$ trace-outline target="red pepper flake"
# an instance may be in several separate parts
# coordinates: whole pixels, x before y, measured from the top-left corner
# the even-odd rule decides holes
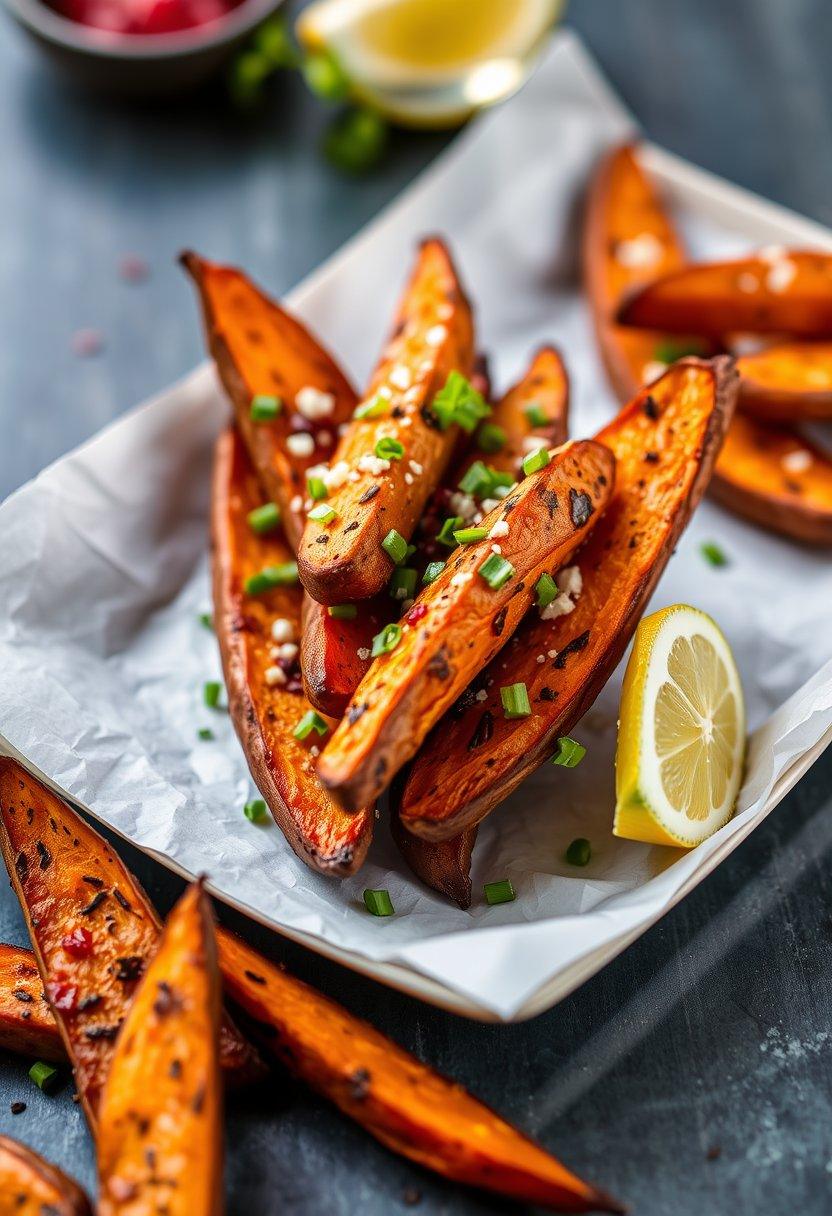
[[[77,330],[73,335],[71,342],[73,353],[79,357],[94,357],[103,351],[104,343],[103,336],[100,331],[90,328]]]
[[[46,993],[50,1002],[55,1009],[64,1012],[73,1012],[77,1004],[78,989],[76,985],[56,980],[46,984]]]
[[[149,277],[150,271],[148,263],[140,256],[136,254],[126,254],[121,258],[118,268],[119,277],[128,283],[137,283],[144,282]]]
[[[83,927],[77,927],[62,938],[61,944],[63,949],[73,957],[81,959],[89,957],[93,950],[93,938],[91,933]]]
[[[415,625],[427,615],[427,608],[425,604],[420,603],[413,606],[407,614],[405,620],[410,625]]]

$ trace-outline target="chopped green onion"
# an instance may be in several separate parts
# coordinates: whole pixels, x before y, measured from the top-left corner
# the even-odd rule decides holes
[[[249,577],[244,584],[244,590],[247,595],[258,595],[277,587],[295,585],[298,581],[298,568],[296,562],[290,561],[277,566],[268,566],[256,574]]]
[[[214,733],[210,728],[204,727],[198,730],[198,738],[203,741],[209,741],[214,739]]]
[[[481,395],[460,372],[454,370],[449,373],[445,384],[433,398],[431,409],[436,416],[443,431],[453,424],[457,424],[468,433],[472,433],[481,421],[490,414],[491,410]]]
[[[346,620],[351,620],[356,619],[358,612],[357,605],[353,603],[347,603],[343,604],[329,606],[327,611],[329,616],[335,619]]]
[[[494,423],[483,423],[479,428],[476,438],[477,447],[486,454],[494,454],[503,449],[507,441],[507,435],[505,429]]]
[[[486,902],[490,905],[495,905],[515,901],[516,895],[510,879],[504,879],[497,881],[484,884],[484,891]]]
[[[515,570],[511,563],[500,555],[492,553],[480,567],[478,573],[489,585],[493,589],[499,589],[515,574]]]
[[[325,503],[319,503],[309,511],[307,518],[322,524],[326,524],[331,522],[337,518],[337,513],[332,507]]]
[[[358,420],[369,419],[375,419],[383,416],[388,412],[390,405],[389,400],[379,395],[378,395],[370,401],[364,402],[357,407],[353,413],[353,417]]]
[[[570,864],[574,866],[586,866],[589,862],[591,858],[591,845],[588,839],[584,838],[575,838],[568,847],[565,854],[565,860]]]
[[[222,688],[221,682],[215,681],[206,681],[203,686],[203,700],[205,705],[210,708],[217,708]]]
[[[488,469],[482,461],[477,460],[473,462],[458,483],[458,488],[463,492],[472,496],[479,497],[484,496],[483,491],[488,489],[491,483]]]
[[[279,397],[260,394],[255,396],[252,400],[250,408],[250,416],[253,421],[258,422],[272,421],[280,414],[282,407],[282,401]]]
[[[262,100],[263,83],[274,70],[274,66],[266,55],[256,50],[248,50],[236,56],[231,65],[228,80],[228,86],[233,102],[241,109],[250,109]]]
[[[365,906],[372,915],[382,917],[394,914],[394,910],[389,893],[386,889],[366,889],[363,894],[363,898]]]
[[[313,476],[307,478],[307,490],[310,498],[317,502],[328,498],[328,490],[326,484],[321,477]]]
[[[259,53],[267,59],[273,68],[296,68],[299,63],[299,56],[290,36],[287,23],[283,17],[273,17],[264,23],[255,34],[254,45]]]
[[[279,507],[273,502],[268,502],[248,513],[247,518],[250,528],[257,534],[265,534],[271,532],[279,526],[281,517]]]
[[[253,799],[245,804],[243,810],[244,815],[249,822],[257,823],[266,819],[267,815],[267,808],[264,799]]]
[[[454,532],[463,522],[462,517],[449,517],[444,522],[436,538],[438,542],[450,548],[454,548],[457,543],[454,538]]]
[[[323,152],[329,161],[344,172],[361,173],[372,169],[382,157],[388,141],[389,127],[383,118],[372,110],[361,108],[351,108],[337,116],[328,128],[323,140]]]
[[[429,563],[426,568],[422,577],[422,583],[427,585],[435,581],[439,576],[444,568],[446,563],[443,561],[435,561]]]
[[[527,404],[524,410],[524,412],[531,428],[543,427],[547,425],[549,420],[545,411],[539,402],[534,401]]]
[[[58,1073],[58,1069],[51,1065],[42,1061],[39,1061],[31,1066],[28,1074],[31,1080],[44,1092],[48,1091],[54,1083]]]
[[[390,595],[397,600],[412,598],[415,592],[418,575],[417,569],[409,567],[398,567],[393,573],[389,585]]]
[[[526,455],[522,462],[522,468],[525,475],[530,475],[546,467],[550,462],[551,457],[545,446]]]
[[[721,548],[716,544],[712,542],[705,542],[700,547],[700,551],[705,559],[714,567],[724,567],[730,564],[727,556]]]
[[[667,339],[658,343],[654,350],[653,356],[654,360],[668,364],[672,363],[681,358],[690,355],[701,355],[705,352],[702,343],[696,341]]]
[[[375,658],[394,650],[400,642],[402,634],[401,626],[395,623],[386,625],[380,633],[374,636],[372,643],[371,656]]]
[[[408,545],[406,540],[395,529],[391,529],[380,544],[396,566],[407,559]]]
[[[586,753],[586,748],[570,737],[559,737],[557,741],[557,749],[552,758],[552,763],[565,767],[576,767],[580,762]]]
[[[213,618],[211,613],[204,612],[199,614],[199,620],[202,625],[213,632]]]
[[[293,736],[299,740],[305,740],[313,730],[320,736],[324,735],[328,732],[329,727],[325,720],[314,710],[309,710],[302,717],[296,725],[293,731]]]
[[[382,459],[391,460],[400,460],[404,453],[404,448],[401,442],[391,437],[384,436],[377,441],[374,451],[376,456]]]
[[[488,536],[489,528],[476,526],[455,530],[453,534],[455,541],[459,544],[468,544],[483,540]]]
[[[307,54],[301,66],[303,77],[311,92],[326,101],[341,101],[349,94],[349,80],[337,59],[328,49],[323,48]]]
[[[536,605],[540,610],[546,607],[559,595],[559,590],[555,581],[549,574],[544,572],[535,583]]]
[[[511,719],[529,716],[531,712],[531,707],[526,686],[522,681],[514,684],[500,688],[500,695],[505,717]]]

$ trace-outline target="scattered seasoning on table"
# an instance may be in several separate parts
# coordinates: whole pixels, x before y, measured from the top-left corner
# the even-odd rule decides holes
[[[203,741],[212,741],[214,738],[214,733],[210,728],[204,727],[198,730],[198,738]]]
[[[221,683],[217,681],[206,681],[203,686],[203,700],[206,707],[213,708],[217,708],[222,687]]]
[[[727,556],[720,546],[713,542],[704,542],[700,547],[701,554],[710,565],[716,568],[726,567],[730,564]]]
[[[149,266],[145,259],[136,254],[126,254],[119,260],[118,271],[119,277],[126,282],[137,284],[145,281],[149,278],[150,272]]]
[[[71,343],[72,351],[76,356],[84,358],[97,356],[104,349],[104,339],[100,331],[90,328],[84,328],[76,331],[72,336]]]
[[[52,1085],[53,1086],[58,1075],[58,1069],[47,1063],[39,1061],[32,1065],[29,1071],[29,1078],[44,1092],[48,1092]]]
[[[213,618],[210,612],[201,612],[198,618],[203,627],[213,632]]]
[[[496,905],[508,902],[513,902],[516,898],[516,894],[510,879],[505,879],[484,884],[484,893],[486,901],[489,905]]]
[[[568,847],[565,854],[565,859],[568,864],[582,867],[587,865],[591,858],[591,844],[586,838],[575,838]]]
[[[17,1115],[23,1113],[27,1108],[27,1104],[22,1101],[15,1101],[10,1104],[10,1110],[12,1115]]]

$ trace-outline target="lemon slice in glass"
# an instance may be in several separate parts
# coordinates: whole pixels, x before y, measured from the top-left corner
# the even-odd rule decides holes
[[[564,0],[315,0],[298,16],[296,31],[301,44],[309,51],[325,51],[333,55],[351,83],[353,95],[393,120],[408,125],[432,127],[456,125],[476,109],[503,99],[520,86],[563,7]]]
[[[734,658],[722,632],[708,615],[690,606],[676,605],[644,618],[637,630],[622,689],[616,764],[616,808],[613,832],[619,837],[679,847],[692,847],[709,837],[732,817],[741,780],[745,750],[745,713],[742,687]]]

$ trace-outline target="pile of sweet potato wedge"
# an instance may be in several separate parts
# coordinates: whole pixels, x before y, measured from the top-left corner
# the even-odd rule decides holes
[[[298,980],[217,925],[201,881],[189,887],[163,927],[143,889],[107,842],[79,815],[11,759],[0,757],[0,848],[29,929],[33,951],[0,944],[0,1046],[42,1059],[69,1060],[97,1154],[100,1216],[218,1216],[224,1211],[222,1132],[224,1081],[239,1088],[265,1076],[268,1060],[289,1070],[392,1150],[452,1180],[493,1191],[520,1201],[562,1211],[624,1211],[615,1201],[569,1172],[554,1158],[458,1086],[445,1079],[339,1005]],[[90,1216],[91,1204],[75,1182],[22,1144],[0,1136],[0,1214]],[[259,1045],[248,1042],[224,1005],[232,1005]]]

